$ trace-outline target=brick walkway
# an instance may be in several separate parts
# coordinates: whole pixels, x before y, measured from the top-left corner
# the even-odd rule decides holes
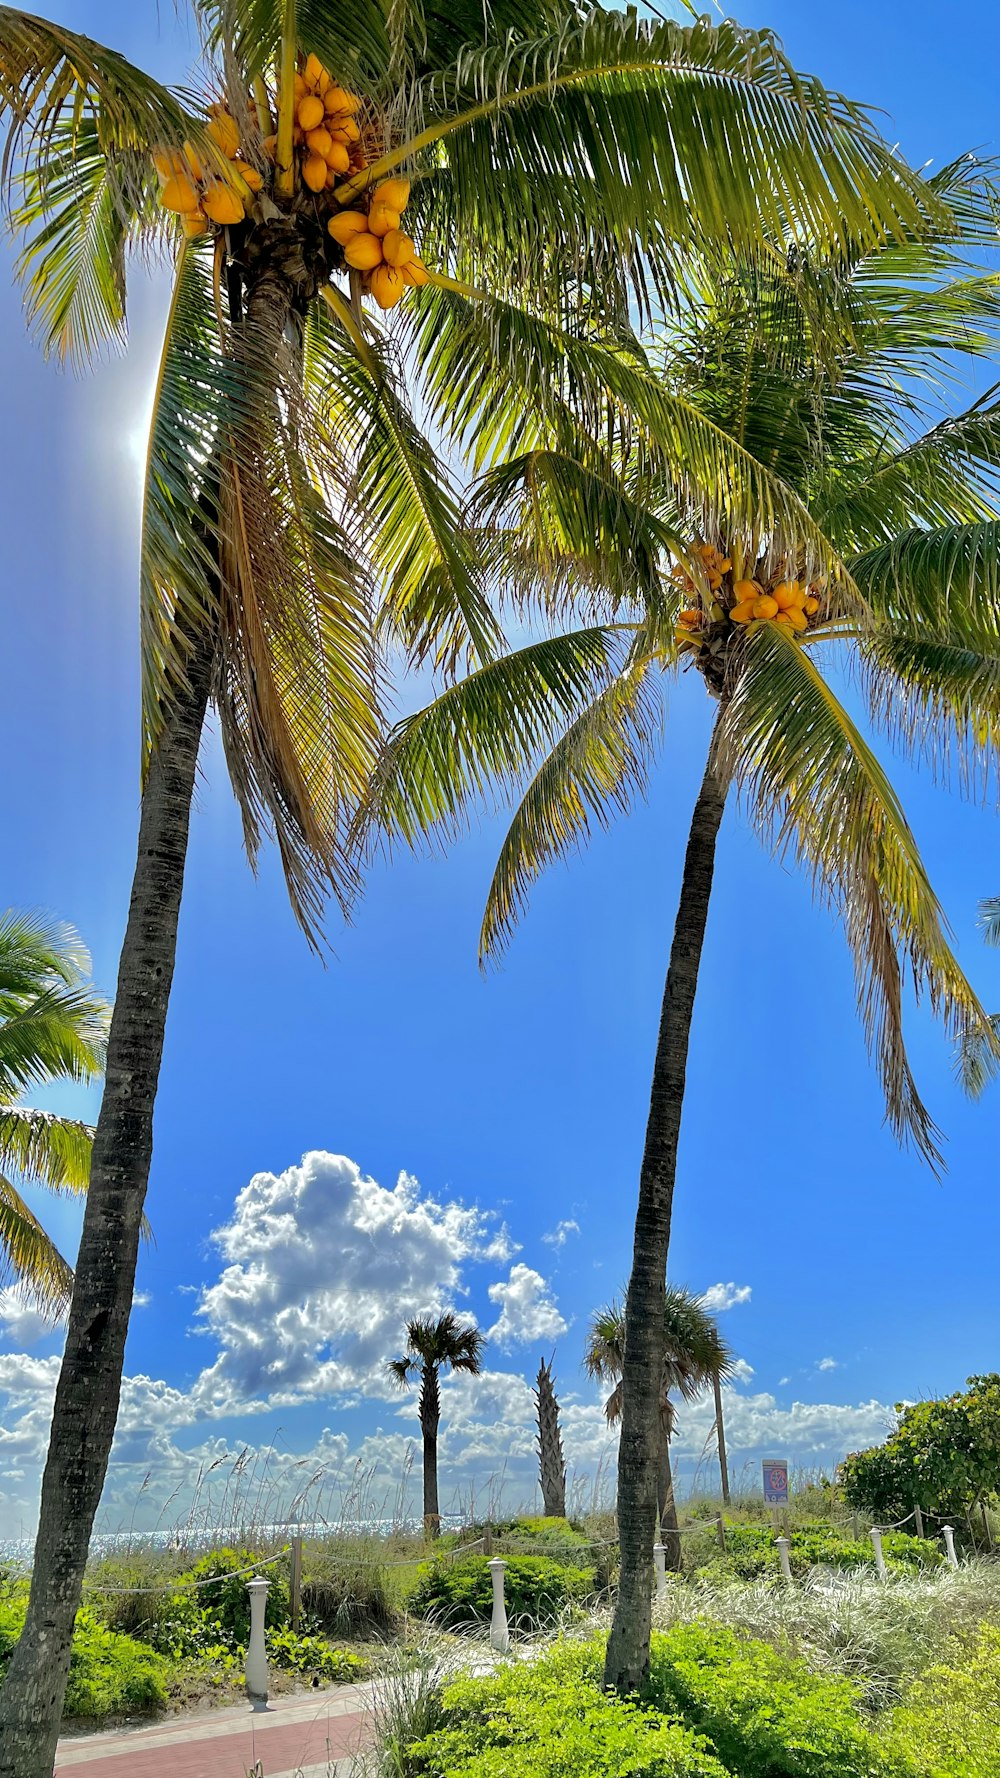
[[[265,1778],[345,1778],[365,1735],[367,1686],[360,1685],[276,1699],[266,1712],[253,1712],[246,1706],[214,1711],[203,1716],[168,1719],[148,1728],[62,1739],[58,1745],[55,1778],[245,1778],[259,1759]]]

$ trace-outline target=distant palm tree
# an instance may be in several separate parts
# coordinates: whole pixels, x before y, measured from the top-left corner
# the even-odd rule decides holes
[[[721,1382],[733,1375],[734,1355],[700,1299],[681,1287],[667,1285],[664,1313],[665,1353],[660,1385],[657,1472],[657,1499],[661,1540],[666,1544],[668,1565],[680,1568],[680,1547],[669,1448],[676,1421],[672,1392],[691,1402],[715,1381]],[[625,1341],[625,1309],[616,1301],[593,1315],[583,1362],[590,1376],[615,1384],[604,1405],[609,1424],[616,1425],[622,1417],[622,1381]]]
[[[102,1074],[108,1010],[88,984],[90,957],[72,928],[10,909],[0,917],[0,1280],[16,1280],[43,1311],[58,1316],[67,1308],[73,1285],[72,1269],[38,1221],[9,1176],[59,1192],[84,1192],[89,1178],[92,1129],[82,1122],[21,1104],[24,1093],[56,1080],[90,1081]]]
[[[479,1375],[486,1340],[480,1329],[461,1324],[453,1313],[447,1312],[436,1320],[417,1317],[406,1324],[407,1349],[404,1356],[388,1363],[387,1371],[400,1388],[408,1388],[418,1376],[420,1380],[418,1411],[423,1443],[423,1509],[425,1529],[434,1538],[440,1531],[437,1466],[437,1441],[440,1418],[439,1376],[443,1368]]]

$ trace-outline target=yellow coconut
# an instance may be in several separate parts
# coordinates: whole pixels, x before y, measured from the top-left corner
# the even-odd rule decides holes
[[[332,138],[328,130],[321,125],[316,128],[307,132],[306,137],[306,144],[311,152],[319,155],[325,159],[332,144]]]
[[[382,205],[401,213],[407,205],[410,194],[410,181],[404,178],[391,178],[380,182],[376,187],[373,196],[373,204]]]
[[[242,221],[245,215],[244,207],[237,193],[229,186],[221,182],[216,182],[207,188],[202,199],[202,207],[205,213],[212,221],[221,226],[230,226]]]
[[[370,292],[382,310],[392,309],[402,297],[405,287],[401,274],[397,269],[389,265],[384,264],[372,271],[370,282]]]
[[[371,233],[382,237],[399,228],[400,224],[400,216],[398,212],[391,209],[386,204],[376,203],[372,207],[369,213],[369,229]]]
[[[234,173],[238,174],[251,191],[256,192],[262,188],[263,182],[263,177],[259,170],[237,157],[232,163]]]
[[[318,193],[326,187],[328,169],[326,161],[318,154],[308,154],[303,162],[302,169],[303,180],[309,189]]]
[[[427,269],[421,260],[415,256],[404,265],[400,270],[405,284],[413,286],[422,286],[428,282],[429,276]]]
[[[324,96],[324,105],[331,113],[341,111],[354,114],[360,109],[361,101],[359,97],[337,84],[333,84]]]
[[[401,270],[413,257],[415,249],[412,238],[397,228],[383,237],[383,254],[387,264]]]
[[[307,57],[304,70],[304,80],[310,87],[315,88],[318,84],[325,71],[323,66],[319,59],[314,53],[310,53]]]
[[[345,175],[350,169],[351,162],[349,152],[344,145],[333,140],[326,156],[326,163],[336,175]]]
[[[160,195],[160,202],[164,208],[182,215],[192,213],[198,209],[199,201],[197,189],[189,176],[179,173],[167,178]]]
[[[344,247],[344,257],[348,265],[358,270],[372,271],[382,263],[382,247],[381,240],[366,232],[354,234]]]
[[[367,217],[360,211],[345,210],[329,219],[327,226],[329,233],[335,241],[344,246],[358,234],[367,233]]]
[[[296,113],[297,122],[304,132],[308,132],[318,127],[323,123],[324,115],[324,104],[322,100],[313,94],[308,94],[299,101]]]
[[[181,219],[184,235],[190,239],[198,238],[206,233],[208,225],[207,218],[201,211],[197,210],[183,215]]]
[[[759,618],[770,619],[776,616],[779,608],[775,599],[768,595],[764,595],[753,601],[753,615]]]
[[[231,159],[238,153],[240,142],[238,127],[234,118],[227,112],[219,110],[207,125],[207,133],[226,157]]]
[[[730,610],[730,619],[737,624],[744,624],[749,623],[754,614],[752,601],[747,600],[739,603]]]

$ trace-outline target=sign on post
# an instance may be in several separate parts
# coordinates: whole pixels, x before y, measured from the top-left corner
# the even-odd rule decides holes
[[[788,1474],[787,1463],[780,1460],[763,1460],[763,1490],[765,1503],[771,1506],[787,1506],[789,1499]]]

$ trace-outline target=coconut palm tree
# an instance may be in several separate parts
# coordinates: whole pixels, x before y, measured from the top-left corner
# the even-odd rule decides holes
[[[406,1353],[387,1364],[388,1376],[403,1390],[419,1380],[418,1414],[423,1444],[423,1516],[426,1535],[436,1539],[440,1531],[437,1454],[440,1419],[440,1376],[444,1369],[479,1376],[486,1340],[480,1330],[463,1323],[450,1310],[435,1320],[429,1317],[416,1317],[406,1323]]]
[[[658,1403],[657,1506],[661,1539],[666,1545],[668,1565],[680,1569],[680,1544],[669,1448],[676,1426],[676,1413],[672,1395],[676,1393],[690,1403],[707,1389],[732,1377],[735,1357],[700,1298],[678,1286],[666,1285],[664,1313],[664,1352]],[[619,1425],[622,1415],[625,1332],[625,1314],[622,1305],[616,1300],[594,1314],[588,1333],[583,1365],[591,1377],[614,1385],[604,1405],[609,1425]]]
[[[44,1312],[60,1317],[68,1306],[73,1284],[72,1269],[24,1200],[11,1176],[56,1192],[84,1193],[88,1184],[93,1131],[86,1123],[24,1105],[23,1096],[52,1081],[89,1082],[99,1077],[103,1068],[109,1010],[89,985],[90,956],[72,928],[10,909],[0,916],[0,1279],[13,1280]]]
[[[816,895],[840,913],[853,956],[863,1028],[882,1078],[891,1128],[933,1165],[940,1165],[938,1133],[911,1074],[901,1028],[904,987],[925,995],[945,1026],[996,1054],[997,1040],[952,953],[940,909],[888,773],[840,692],[843,668],[857,667],[873,724],[942,765],[955,753],[975,777],[1000,731],[1000,402],[992,390],[962,412],[952,409],[951,388],[997,349],[1000,290],[975,261],[995,238],[996,196],[987,170],[966,159],[927,182],[952,219],[937,240],[902,235],[835,255],[787,239],[766,252],[706,258],[648,350],[608,352],[567,353],[565,369],[619,427],[614,448],[589,448],[566,415],[554,415],[545,437],[483,476],[473,510],[504,527],[503,551],[547,585],[550,632],[466,677],[396,729],[369,796],[367,819],[391,835],[452,837],[480,795],[520,797],[490,888],[481,937],[484,957],[501,952],[540,872],[641,796],[660,736],[659,687],[683,669],[716,710],[686,852],[659,1026],[626,1309],[618,1499],[622,1542],[621,1582],[605,1676],[632,1692],[649,1665],[648,1559],[655,1519],[665,1277],[689,1037],[720,823],[734,785],[762,838],[802,866]],[[584,606],[584,627],[557,627]]]
[[[465,463],[483,464],[543,434],[551,410],[589,422],[559,346],[565,340],[603,377],[591,341],[613,351],[630,312],[678,289],[686,258],[719,241],[747,247],[786,227],[827,243],[934,226],[938,201],[888,148],[865,112],[794,72],[771,35],[545,0],[427,7],[391,0],[192,0],[205,53],[190,92],[174,92],[93,39],[10,6],[0,6],[0,120],[6,128],[3,194],[15,193],[26,309],[46,348],[79,363],[125,337],[127,271],[136,258],[167,260],[174,280],[154,396],[142,520],[143,789],[138,847],[74,1297],[57,1393],[26,1626],[8,1670],[0,1713],[0,1778],[38,1778],[50,1769],[87,1547],[114,1433],[199,745],[209,705],[216,712],[251,859],[269,834],[278,847],[295,914],[315,944],[327,895],[349,904],[357,879],[346,826],[376,753],[383,638],[446,670],[495,656],[503,638],[488,592],[502,576],[502,562],[463,534],[454,477],[413,417],[404,366],[435,438],[446,437]]]

